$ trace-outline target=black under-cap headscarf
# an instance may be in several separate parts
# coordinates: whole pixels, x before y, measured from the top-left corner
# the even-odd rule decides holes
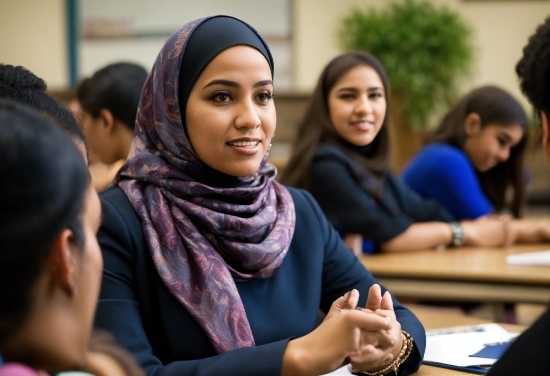
[[[253,47],[263,54],[269,64],[272,76],[274,72],[273,58],[263,39],[251,28],[246,24],[234,18],[225,16],[219,16],[208,19],[197,27],[189,39],[186,46],[186,51],[181,64],[179,80],[178,92],[180,111],[182,122],[185,126],[185,107],[190,92],[194,84],[204,69],[218,54],[231,47],[238,45],[247,45]]]

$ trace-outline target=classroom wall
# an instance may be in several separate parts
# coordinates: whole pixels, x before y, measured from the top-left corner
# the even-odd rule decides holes
[[[520,95],[513,67],[519,58],[528,37],[550,12],[550,1],[475,1],[453,0],[429,0],[439,5],[446,5],[458,10],[473,27],[477,58],[471,79],[464,83],[465,90],[481,84],[495,83],[511,91],[527,106],[527,101]],[[0,62],[25,66],[45,79],[51,89],[60,89],[68,86],[67,46],[65,24],[65,0],[0,0],[1,9],[0,16]],[[294,80],[293,88],[300,92],[310,92],[314,86],[320,71],[329,60],[340,52],[336,38],[339,20],[354,6],[382,6],[387,2],[378,0],[293,0],[292,36],[293,40],[292,73]]]
[[[148,69],[151,68],[160,50],[171,33],[185,23],[195,19],[215,14],[229,14],[252,24],[266,40],[269,45],[275,61],[275,84],[279,89],[292,90],[291,29],[291,0],[272,0],[260,2],[253,0],[208,0],[204,1],[188,0],[157,0],[153,2],[149,0],[80,0],[80,16],[85,35],[81,40],[79,48],[80,58],[79,72],[81,77],[90,75],[98,69],[110,63],[123,60],[128,60],[141,64]],[[127,37],[120,37],[121,33]]]
[[[439,6],[448,6],[458,11],[473,28],[473,42],[476,49],[476,57],[472,77],[464,83],[464,91],[479,85],[490,83],[496,84],[512,92],[527,108],[528,104],[518,88],[514,67],[528,38],[539,24],[550,14],[550,1],[493,1],[429,0]],[[294,67],[295,89],[302,91],[311,91],[322,69],[331,58],[341,52],[336,36],[340,21],[352,7],[383,6],[388,2],[376,0],[294,0]]]
[[[58,89],[67,87],[69,80],[68,73],[65,6],[65,0],[0,0],[0,63],[24,66],[46,80],[50,89]]]

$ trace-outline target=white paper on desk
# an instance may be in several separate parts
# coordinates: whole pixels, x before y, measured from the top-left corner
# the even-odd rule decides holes
[[[541,251],[509,255],[506,258],[506,263],[513,265],[539,265],[550,266],[550,250]]]
[[[460,367],[468,366],[487,365],[491,365],[497,360],[485,358],[472,357],[468,356],[484,348],[487,343],[506,341],[518,335],[517,334],[508,332],[498,324],[482,324],[475,327],[482,327],[483,331],[469,332],[463,332],[451,334],[447,334],[427,335],[427,340],[424,361],[428,361],[438,363],[452,365]]]
[[[349,371],[347,366],[344,366],[328,374],[322,375],[323,376],[345,376],[354,375]]]

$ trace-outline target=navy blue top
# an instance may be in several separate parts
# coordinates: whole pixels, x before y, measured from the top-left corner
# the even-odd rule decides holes
[[[450,211],[458,219],[474,219],[493,212],[493,207],[490,201],[486,196],[481,186],[475,169],[468,157],[461,149],[445,144],[434,143],[425,147],[405,166],[402,177],[407,185],[424,197],[436,199]]]
[[[376,280],[342,243],[337,233],[326,220],[316,203],[307,192],[289,188],[296,207],[296,227],[290,248],[280,268],[273,277],[236,283],[255,339],[256,346],[238,349],[218,356],[200,326],[166,288],[157,273],[145,241],[140,220],[121,188],[114,187],[101,194],[103,217],[98,236],[104,259],[104,273],[95,322],[96,327],[111,331],[119,342],[131,352],[149,375],[233,375],[237,376],[280,375],[284,351],[289,340],[310,333],[318,322],[319,309],[326,313],[335,299],[354,288],[361,292],[360,305],[365,306],[368,290]],[[411,373],[419,368],[425,347],[425,332],[418,318],[394,299],[395,314],[403,329],[412,335],[416,347],[410,357],[400,368],[399,376]]]
[[[333,154],[326,154],[313,160],[311,173],[312,183],[311,193],[317,201],[330,222],[342,232],[348,232],[361,234],[365,240],[363,247],[364,252],[368,246],[365,242],[372,241],[376,249],[380,243],[385,242],[401,234],[413,223],[433,221],[451,222],[456,219],[441,205],[437,201],[423,198],[409,188],[388,170],[382,180],[382,199],[378,200],[366,191],[357,180],[349,164],[343,159]]]

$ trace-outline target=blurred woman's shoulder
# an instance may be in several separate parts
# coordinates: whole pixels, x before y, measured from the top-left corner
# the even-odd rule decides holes
[[[413,173],[418,173],[418,170],[431,169],[435,169],[439,168],[444,170],[448,170],[454,168],[461,168],[472,165],[467,155],[460,149],[452,145],[441,143],[434,143],[426,146],[419,151],[409,162],[405,167],[402,174],[405,179],[408,174]]]

